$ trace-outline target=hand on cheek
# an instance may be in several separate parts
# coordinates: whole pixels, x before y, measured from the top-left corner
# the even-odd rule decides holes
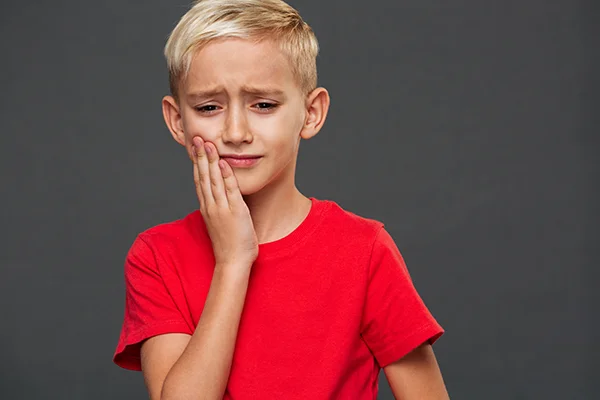
[[[212,243],[216,264],[222,268],[229,268],[240,273],[240,268],[246,272],[258,255],[258,242],[248,207],[244,201],[233,171],[227,162],[219,159],[219,155],[214,144],[204,141],[199,137],[194,137],[192,149],[194,164],[194,179],[201,212],[207,228]]]

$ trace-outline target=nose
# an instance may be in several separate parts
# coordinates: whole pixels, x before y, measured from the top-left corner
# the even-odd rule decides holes
[[[222,142],[234,145],[239,145],[243,143],[252,143],[253,136],[250,131],[247,119],[243,107],[231,106],[227,111],[226,121],[222,135]]]

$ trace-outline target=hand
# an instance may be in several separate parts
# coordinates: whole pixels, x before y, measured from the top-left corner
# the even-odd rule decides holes
[[[258,255],[258,241],[248,207],[242,197],[236,178],[230,165],[224,160],[220,160],[217,150],[213,143],[205,142],[197,135],[193,138],[194,162],[194,179],[201,212],[209,233],[217,266],[224,268],[239,268],[240,264],[251,267]]]

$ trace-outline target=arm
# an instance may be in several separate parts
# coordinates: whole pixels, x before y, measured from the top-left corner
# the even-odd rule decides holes
[[[222,399],[229,377],[239,324],[248,286],[251,268],[258,255],[258,242],[249,211],[243,199],[233,171],[225,161],[220,162],[216,147],[211,143],[204,143],[200,137],[193,137],[194,177],[201,212],[209,234],[215,258],[215,269],[202,313],[193,335],[169,334],[150,338],[142,345],[141,354],[142,371],[152,400]]]
[[[428,342],[414,349],[414,350],[399,360],[384,367],[384,372],[394,395],[395,399],[403,399],[410,400],[414,399],[423,400],[447,400],[449,397],[439,367],[431,346]]]
[[[241,315],[248,285],[249,274],[226,275],[221,268],[216,268],[202,314],[193,336],[182,334],[169,334],[156,336],[147,340],[141,347],[141,362],[145,381],[151,400],[174,399],[221,399],[227,384]]]

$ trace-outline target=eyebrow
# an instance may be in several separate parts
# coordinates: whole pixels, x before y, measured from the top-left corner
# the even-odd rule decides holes
[[[246,94],[264,96],[284,96],[284,91],[280,89],[273,87],[257,87],[245,85],[241,89],[242,94]],[[191,99],[201,99],[215,96],[223,93],[223,89],[219,87],[209,89],[197,91],[190,93],[187,97]]]

